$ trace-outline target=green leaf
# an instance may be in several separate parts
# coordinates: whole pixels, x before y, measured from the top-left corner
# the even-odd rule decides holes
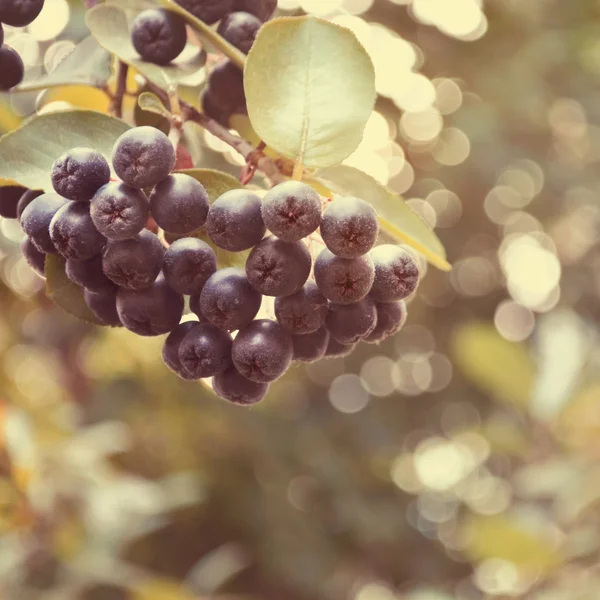
[[[440,269],[446,271],[450,270],[452,266],[447,262],[445,249],[436,235],[422,219],[404,201],[399,195],[393,192],[370,176],[357,169],[343,165],[318,171],[315,176],[317,181],[336,193],[360,197],[367,201],[377,210],[382,230],[396,240],[409,246],[422,253],[429,262]]]
[[[54,303],[68,313],[84,321],[94,324],[102,324],[90,310],[85,302],[83,294],[83,289],[68,279],[65,270],[66,261],[60,256],[50,254],[46,256],[45,268],[46,284],[46,294]]]
[[[340,163],[352,153],[361,141],[365,125],[373,109],[375,98],[375,76],[373,66],[368,54],[351,31],[345,28],[314,17],[289,17],[271,20],[261,28],[246,62],[244,81],[249,116],[255,131],[266,144],[287,157],[294,158],[308,167],[327,167]]]
[[[181,15],[190,25],[195,30],[199,33],[203,41],[207,42],[222,53],[229,58],[243,70],[246,59],[245,55],[238,49],[227,41],[208,25],[184,9],[172,0],[158,0],[161,5]]]
[[[136,126],[149,126],[154,127],[160,130],[164,133],[168,135],[171,123],[170,114],[165,106],[161,103],[162,111],[159,112],[154,102],[161,102],[159,98],[152,93],[144,92],[140,96],[134,108],[134,122]],[[144,96],[143,104],[149,108],[143,108],[139,102]],[[150,98],[156,99],[151,101]]]
[[[53,87],[72,85],[88,85],[94,87],[102,87],[109,79],[111,75],[111,55],[100,46],[92,36],[88,36],[76,46],[72,52],[62,60],[52,72],[30,81],[26,80],[19,86],[11,90],[12,93],[19,92],[27,92],[45,89]]]
[[[119,7],[108,4],[101,4],[87,11],[86,18],[86,23],[90,31],[101,46],[138,71],[145,77],[156,85],[167,90],[173,86],[182,85],[199,85],[204,79],[206,75],[203,68],[206,57],[205,52],[198,52],[192,60],[184,63],[181,57],[168,66],[159,66],[142,60],[131,43],[130,32],[125,12]],[[195,49],[188,45],[182,56],[187,56]]]
[[[26,187],[36,189],[52,190],[50,175],[51,166],[56,159],[67,150],[78,146],[93,147],[106,157],[110,157],[112,148],[117,138],[130,127],[124,122],[94,111],[77,110],[38,115],[19,129],[0,138],[0,178],[13,180]]]
[[[224,172],[212,169],[191,169],[178,171],[193,177],[203,185],[207,191],[211,204],[220,196],[226,192],[235,189],[243,189],[244,187],[240,182],[230,175]],[[216,246],[210,239],[204,229],[201,229],[192,235],[204,241],[212,247],[216,253],[219,267],[244,267],[249,251],[239,252],[230,252]]]
[[[151,112],[169,119],[171,118],[171,114],[161,101],[155,94],[148,92],[143,92],[138,98],[138,106],[144,111]]]

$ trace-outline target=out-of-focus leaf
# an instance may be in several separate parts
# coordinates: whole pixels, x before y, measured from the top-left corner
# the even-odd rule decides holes
[[[38,107],[42,108],[54,102],[65,103],[68,108],[77,108],[96,111],[103,113],[107,113],[110,105],[110,99],[102,90],[87,86],[76,85],[74,86],[68,86],[52,88],[46,90],[40,93],[38,103]]]
[[[594,460],[600,460],[600,446],[597,442],[600,438],[600,412],[598,408],[600,396],[600,381],[596,381],[575,393],[568,403],[563,409],[556,422],[555,432],[564,444],[573,450],[587,454]]]
[[[375,74],[371,59],[352,31],[336,24],[310,16],[272,19],[261,28],[246,61],[244,80],[248,111],[253,128],[266,144],[287,157],[295,159],[310,168],[327,167],[339,164],[353,152],[361,141],[364,129],[373,109],[375,98]]]
[[[26,80],[17,87],[12,89],[10,93],[35,91],[52,87],[71,85],[86,85],[94,87],[100,87],[108,81],[111,75],[111,55],[97,43],[93,36],[88,36],[76,46],[72,52],[51,72],[39,78],[30,81]]]
[[[198,85],[205,77],[203,69],[206,57],[204,52],[198,52],[194,58],[188,62],[184,62],[181,57],[167,66],[159,66],[142,60],[132,45],[130,33],[125,12],[119,7],[107,4],[103,4],[95,7],[88,11],[86,17],[86,22],[90,31],[101,46],[124,62],[133,67],[145,77],[161,88],[168,89],[172,86],[183,85]],[[183,56],[188,56],[188,51],[184,50]]]
[[[0,138],[0,178],[11,179],[28,188],[52,190],[50,177],[52,163],[64,152],[77,146],[92,147],[108,157],[117,138],[129,128],[125,122],[100,113],[89,111],[77,110],[39,115],[19,129]]]
[[[555,538],[549,533],[529,530],[525,524],[518,520],[507,515],[485,516],[471,515],[462,523],[460,535],[463,543],[464,552],[471,560],[478,561],[495,558],[511,562],[524,571],[529,571],[534,574],[550,572],[562,563],[562,557]]]
[[[436,235],[422,219],[406,204],[402,198],[362,171],[346,165],[334,167],[318,171],[314,178],[317,182],[334,192],[344,195],[358,196],[368,202],[377,210],[382,230],[396,240],[413,248],[424,255],[429,262],[440,269],[447,271],[452,268],[446,259],[446,253],[442,244]]]
[[[454,332],[452,343],[453,355],[456,363],[468,379],[482,391],[503,402],[522,408],[526,407],[530,401],[535,372],[534,365],[525,348],[521,345],[504,340],[492,325],[480,323],[470,323],[459,326]]]
[[[51,298],[55,304],[70,314],[84,321],[94,324],[101,324],[100,322],[90,310],[85,302],[83,294],[83,289],[78,286],[69,280],[65,271],[65,260],[59,256],[50,254],[46,256],[45,272],[46,278],[46,292],[49,298]]]
[[[133,591],[133,596],[132,600],[197,600],[199,599],[175,580],[152,578],[134,587]]]

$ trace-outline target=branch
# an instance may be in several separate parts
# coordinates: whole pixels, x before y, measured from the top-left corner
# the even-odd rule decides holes
[[[126,89],[128,70],[128,65],[120,60],[118,66],[116,91],[112,99],[110,110],[113,115],[118,118],[122,118],[123,99],[126,93]]]

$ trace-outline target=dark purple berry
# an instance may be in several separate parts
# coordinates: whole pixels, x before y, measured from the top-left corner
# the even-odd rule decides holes
[[[307,281],[303,288],[291,295],[276,298],[274,305],[275,316],[284,329],[295,335],[302,335],[311,333],[322,327],[328,312],[328,301],[313,281]]]
[[[314,362],[322,358],[325,354],[329,341],[330,335],[326,327],[323,326],[314,332],[303,335],[292,335],[293,349],[293,360],[304,362]]]
[[[19,54],[13,49],[7,46],[2,46],[0,49],[0,91],[7,91],[19,84],[23,80],[24,74],[24,64]]]
[[[229,60],[227,60],[216,65],[209,74],[207,84],[207,90],[213,105],[221,111],[230,114],[237,112],[243,112],[246,106],[246,102],[243,81],[243,73],[236,64]]]
[[[261,401],[266,395],[269,388],[269,384],[256,382],[249,380],[239,373],[236,368],[232,366],[222,373],[216,375],[213,379],[212,383],[215,393],[222,398],[238,405],[252,405]]]
[[[261,294],[250,285],[245,272],[241,269],[231,267],[218,270],[208,279],[200,295],[200,312],[212,324],[227,331],[232,331],[240,329],[249,325],[257,314],[261,304]]]
[[[120,288],[117,294],[117,309],[119,317],[125,328],[141,336],[156,336],[171,332],[177,327],[183,314],[184,304],[183,296],[171,289],[162,275],[148,287],[137,290]]]
[[[184,370],[197,379],[211,377],[224,371],[231,366],[232,339],[230,334],[208,323],[203,323],[192,329],[185,337],[181,343],[179,350],[179,357]]]
[[[398,245],[385,244],[373,248],[370,253],[375,269],[375,276],[370,295],[377,302],[390,302],[405,299],[415,291],[419,281],[419,269],[415,258],[407,251]]]
[[[27,188],[20,186],[4,186],[0,188],[0,216],[6,218],[13,219],[17,218],[17,210],[18,204],[23,194],[27,192]]]
[[[1,22],[0,24],[0,46],[2,46],[4,42],[4,32]]]
[[[0,0],[0,22],[15,27],[25,27],[34,21],[40,13],[44,5],[44,0]]]
[[[292,337],[275,321],[261,319],[252,322],[249,326],[239,331],[233,343],[232,352],[232,358],[235,366],[244,377],[257,382],[271,382],[283,375],[291,363],[293,352]]]
[[[325,353],[325,357],[343,357],[347,356],[352,353],[357,345],[356,343],[346,344],[342,344],[330,336],[328,344]]]
[[[99,189],[110,181],[110,168],[105,158],[98,152],[90,148],[79,147],[68,151],[59,157],[52,166],[51,179],[54,190],[63,197],[76,201],[89,201]]]
[[[244,11],[255,15],[264,22],[270,19],[274,14],[277,7],[277,0],[235,0],[235,4],[234,9],[238,11]]]
[[[216,121],[224,127],[229,128],[229,119],[232,113],[228,111],[221,109],[212,97],[210,93],[210,89],[206,88],[201,95],[201,100],[202,112],[208,117]]]
[[[217,33],[242,52],[246,54],[250,51],[259,30],[263,23],[259,18],[252,14],[245,12],[234,12],[225,16],[221,21],[217,30]]]
[[[157,224],[165,231],[176,234],[188,234],[195,231],[205,224],[209,208],[209,198],[204,186],[191,176],[179,173],[171,175],[156,185],[150,196],[150,206],[152,215]]]
[[[164,363],[168,366],[170,370],[183,379],[188,380],[195,380],[196,378],[186,371],[182,365],[179,356],[179,350],[181,343],[187,334],[194,328],[199,325],[198,321],[186,321],[178,325],[167,337],[162,349],[162,356]]]
[[[376,303],[377,318],[377,322],[376,326],[372,332],[363,339],[368,343],[377,343],[393,335],[399,331],[405,323],[407,316],[406,304],[402,301],[395,301],[397,302]]]
[[[17,205],[16,210],[16,218],[20,221],[23,212],[28,205],[36,198],[44,194],[43,190],[26,190],[20,198]]]
[[[87,260],[101,253],[105,246],[107,240],[95,227],[90,216],[90,207],[88,203],[74,202],[69,202],[57,211],[50,224],[50,235],[52,242],[59,253],[66,259],[79,260]]]
[[[70,259],[66,261],[65,271],[67,276],[72,282],[93,292],[98,293],[108,292],[115,289],[116,285],[110,280],[106,276],[103,271],[103,262],[101,254],[87,260],[77,261]]]
[[[176,3],[200,20],[210,25],[215,23],[220,20],[233,9],[233,0],[176,0]]]
[[[308,185],[301,182],[290,180],[274,187],[264,197],[262,207],[262,215],[267,229],[284,241],[289,242],[298,241],[314,232],[319,227],[321,220],[321,200],[318,194]]]
[[[175,166],[176,158],[175,151],[168,137],[161,131],[149,126],[141,126],[129,130],[118,138],[113,149],[112,158],[113,168],[120,179],[127,185],[138,188],[152,187],[167,177]]]
[[[122,240],[134,237],[146,226],[150,212],[148,199],[142,190],[128,186],[120,182],[110,182],[99,189],[92,199],[90,211],[91,217],[97,229],[107,238],[113,240]]]
[[[268,236],[253,248],[246,262],[246,271],[249,281],[254,288],[264,295],[271,296],[287,296],[300,290],[308,278],[311,268],[311,257],[309,251],[302,242],[286,243],[273,236]]]
[[[132,290],[139,290],[150,286],[157,278],[161,270],[165,251],[158,237],[154,234],[147,230],[142,230],[139,235],[134,238],[120,241],[108,241],[103,258],[103,270],[107,277],[120,287]]]
[[[234,252],[251,248],[260,242],[264,235],[266,230],[261,214],[261,200],[257,195],[247,190],[230,190],[219,197],[210,207],[206,224],[207,233],[212,241],[221,248]]]
[[[337,197],[323,213],[320,229],[323,241],[332,253],[343,258],[355,258],[366,254],[374,245],[378,237],[379,229],[377,214],[372,206],[359,198],[351,197]]]
[[[368,296],[356,303],[343,305],[337,304],[330,304],[329,312],[326,319],[326,326],[331,336],[339,342],[343,344],[351,344],[359,341],[370,334],[375,328],[377,321],[377,313],[374,301]]]
[[[177,292],[187,295],[199,295],[208,279],[217,271],[217,261],[215,253],[209,245],[197,238],[183,238],[174,242],[165,253],[163,271],[168,284]]]
[[[374,268],[372,260],[368,254],[354,259],[347,259],[338,257],[331,253],[328,249],[324,249],[315,260],[314,271],[316,283],[320,290],[330,301],[340,304],[349,304],[359,301],[369,293],[374,279]]]
[[[50,223],[55,215],[68,201],[57,194],[51,193],[47,193],[35,198],[24,210],[21,217],[21,224],[22,228],[39,250],[45,253],[56,253],[57,251],[50,237]]]
[[[92,312],[99,320],[103,325],[117,327],[122,326],[116,307],[116,302],[117,288],[110,291],[99,293],[95,293],[89,290],[84,290],[84,298],[87,305]]]
[[[41,276],[45,279],[45,254],[39,251],[29,238],[25,237],[21,243],[21,250],[29,266]]]
[[[157,9],[148,9],[138,14],[131,26],[131,38],[134,47],[143,60],[160,65],[167,65],[181,54],[186,45],[187,37],[185,21],[181,16],[171,11],[159,8]]]

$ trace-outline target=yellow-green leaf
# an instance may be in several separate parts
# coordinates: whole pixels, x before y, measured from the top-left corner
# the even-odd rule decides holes
[[[455,330],[452,341],[453,356],[456,364],[470,381],[482,391],[500,401],[523,408],[529,404],[533,387],[535,372],[534,364],[525,347],[519,344],[510,342],[501,337],[493,326],[481,323],[469,323],[460,326]]]
[[[141,109],[145,111],[151,112],[164,117],[170,119],[171,115],[169,111],[165,107],[159,98],[155,94],[148,92],[143,92],[138,98],[138,104]]]
[[[372,111],[375,99],[375,76],[371,59],[354,34],[350,30],[327,21],[308,16],[273,19],[261,28],[246,62],[244,81],[249,116],[255,131],[265,143],[284,156],[296,159],[311,168],[332,166],[341,162],[353,152],[361,141],[365,125]]]
[[[450,270],[451,266],[446,259],[446,252],[441,242],[437,236],[421,218],[404,201],[399,195],[393,192],[369,175],[355,168],[344,165],[318,171],[315,177],[317,181],[336,193],[357,196],[368,202],[377,210],[382,230],[396,240],[410,246],[424,255],[429,262],[440,269],[446,271]]]
[[[86,23],[90,31],[99,44],[106,50],[137,70],[145,77],[161,88],[166,89],[179,85],[199,85],[205,78],[204,66],[206,54],[198,50],[190,61],[185,59],[194,54],[195,49],[188,46],[177,60],[166,66],[159,66],[142,60],[132,45],[129,27],[126,14],[121,8],[108,4],[101,4],[87,11],[86,18]]]

